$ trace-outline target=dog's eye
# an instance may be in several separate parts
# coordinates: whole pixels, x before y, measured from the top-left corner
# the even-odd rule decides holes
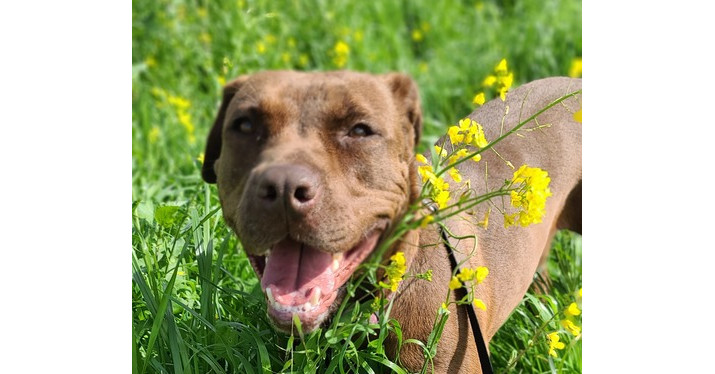
[[[241,117],[233,121],[232,126],[231,124],[232,129],[241,133],[245,134],[249,134],[253,133],[254,129],[254,125],[252,123],[249,119],[245,117]]]
[[[371,128],[367,125],[363,123],[359,123],[352,127],[348,134],[348,136],[353,137],[366,137],[374,134],[374,133]]]

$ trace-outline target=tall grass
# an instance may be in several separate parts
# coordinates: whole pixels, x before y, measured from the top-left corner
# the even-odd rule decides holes
[[[422,149],[446,131],[446,127],[473,110],[471,100],[484,78],[501,58],[506,57],[515,73],[515,85],[546,76],[565,75],[572,59],[581,55],[581,3],[577,1],[516,2],[464,1],[437,2],[427,1],[238,1],[231,2],[193,1],[133,1],[132,116],[132,232],[133,372],[200,373],[399,371],[398,363],[391,362],[378,347],[380,331],[351,322],[368,304],[346,311],[342,325],[299,339],[274,332],[265,315],[265,306],[258,282],[238,242],[223,223],[214,186],[205,185],[200,178],[200,155],[218,103],[222,83],[239,75],[266,69],[333,70],[339,67],[334,48],[339,41],[347,44],[350,50],[344,68],[373,72],[403,71],[412,75],[421,89],[425,126]],[[490,344],[495,367],[524,372],[581,372],[581,340],[561,335],[568,345],[555,359],[548,356],[545,334],[558,328],[558,315],[580,287],[580,238],[566,232],[558,236],[551,260],[553,282],[548,293],[530,293]]]

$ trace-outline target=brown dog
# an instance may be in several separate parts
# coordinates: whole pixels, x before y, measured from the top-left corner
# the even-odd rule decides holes
[[[410,77],[400,74],[375,75],[350,72],[305,73],[274,70],[241,77],[226,85],[219,112],[209,135],[202,174],[207,183],[217,183],[225,221],[237,233],[264,289],[268,302],[268,314],[279,329],[290,330],[292,314],[297,314],[305,330],[315,330],[340,304],[345,282],[376,246],[382,236],[419,197],[420,183],[413,149],[421,134],[421,111],[417,87]],[[504,229],[501,215],[492,213],[488,230],[474,225],[484,215],[487,205],[449,220],[446,225],[456,235],[478,235],[477,254],[469,259],[466,267],[487,266],[491,273],[476,292],[488,307],[486,311],[476,310],[487,343],[520,301],[532,281],[536,268],[547,256],[550,240],[557,228],[570,228],[580,232],[581,128],[571,114],[581,106],[577,99],[569,99],[545,112],[519,132],[524,136],[511,135],[495,148],[516,167],[526,164],[549,171],[553,196],[547,200],[547,214],[543,222],[526,228],[514,227]],[[437,310],[444,300],[451,275],[447,254],[434,227],[412,232],[388,252],[405,251],[409,274],[433,270],[433,282],[409,279],[400,284],[391,315],[401,323],[404,339],[415,338],[426,342]],[[469,116],[484,126],[487,139],[493,140],[558,97],[582,88],[580,79],[552,78],[533,82],[508,93],[506,103],[496,98]],[[478,372],[479,360],[465,311],[453,305],[434,363],[436,372]],[[514,173],[495,152],[484,152],[482,162],[460,164],[460,171],[478,194],[485,189],[484,164],[488,164],[490,188],[497,188]],[[422,351],[417,345],[405,345],[400,353],[401,363],[416,370],[424,363]],[[473,240],[452,241],[460,261],[475,247]],[[394,355],[396,344],[390,340],[388,348]]]

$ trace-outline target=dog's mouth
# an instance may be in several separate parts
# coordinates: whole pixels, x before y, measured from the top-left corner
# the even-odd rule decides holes
[[[384,229],[377,228],[372,230],[356,245],[347,251],[332,254],[296,241],[288,237],[277,243],[264,256],[248,255],[250,261],[261,281],[261,286],[267,299],[268,314],[280,330],[291,331],[293,315],[297,315],[304,331],[309,332],[318,327],[329,314],[332,305],[338,296],[341,287],[375,248]]]

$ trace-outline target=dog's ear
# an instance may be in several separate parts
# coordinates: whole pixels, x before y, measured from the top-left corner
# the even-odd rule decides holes
[[[412,126],[414,133],[414,145],[418,145],[422,131],[422,114],[421,105],[418,88],[416,82],[408,75],[401,73],[390,73],[382,75],[392,92],[400,108],[407,117]]]
[[[202,179],[208,183],[216,183],[217,177],[214,168],[215,161],[219,158],[221,150],[223,124],[224,122],[227,108],[233,97],[240,87],[243,82],[249,77],[245,75],[239,77],[225,85],[223,91],[223,98],[213,125],[208,136],[207,142],[204,154],[204,162],[202,166]]]

